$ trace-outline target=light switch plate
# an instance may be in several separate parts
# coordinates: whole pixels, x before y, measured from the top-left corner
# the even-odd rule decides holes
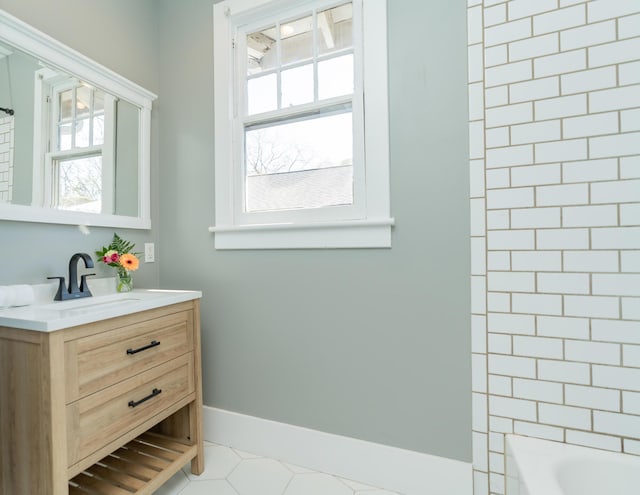
[[[154,262],[155,260],[155,248],[154,243],[146,243],[144,244],[144,248],[145,262],[147,263]]]

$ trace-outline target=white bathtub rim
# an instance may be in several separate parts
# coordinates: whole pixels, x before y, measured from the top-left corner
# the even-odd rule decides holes
[[[612,460],[622,464],[632,463],[635,465],[640,463],[640,457],[628,454],[608,451],[549,440],[510,434],[506,434],[506,448],[507,456],[516,464],[520,479],[526,487],[530,495],[542,494],[547,495],[566,495],[558,479],[558,469],[569,460],[589,459],[590,460],[611,462]],[[506,476],[510,476],[510,472],[506,472]]]
[[[507,454],[517,466],[518,476],[521,481],[526,487],[528,492],[532,494],[559,495],[564,495],[562,490],[556,478],[552,476],[553,462],[565,457],[559,455],[556,446],[551,444],[564,445],[557,442],[509,434],[506,437],[506,444]],[[507,472],[507,476],[511,476],[511,473]]]

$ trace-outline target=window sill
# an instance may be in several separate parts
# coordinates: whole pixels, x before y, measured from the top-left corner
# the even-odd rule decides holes
[[[306,224],[276,224],[233,226],[217,226],[209,227],[209,231],[215,234],[215,248],[220,250],[243,249],[330,249],[353,248],[391,248],[391,228],[394,224],[394,218],[355,220],[338,222]]]

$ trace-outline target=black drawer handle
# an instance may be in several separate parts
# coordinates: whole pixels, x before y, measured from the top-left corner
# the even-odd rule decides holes
[[[145,346],[144,346],[137,349],[128,348],[126,352],[128,355],[132,355],[140,352],[157,346],[160,345],[160,341],[153,340],[151,343]]]
[[[143,398],[138,401],[129,401],[128,405],[129,407],[134,408],[148,400],[160,394],[163,391],[160,389],[154,388],[151,394]]]

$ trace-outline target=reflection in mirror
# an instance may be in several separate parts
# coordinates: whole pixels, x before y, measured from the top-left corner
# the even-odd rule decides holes
[[[0,9],[0,133],[0,219],[137,228],[150,228],[149,203],[150,119],[151,105],[155,95],[29,26]]]
[[[0,119],[0,201],[15,204],[54,208],[67,211],[138,216],[138,143],[139,109],[130,103],[62,71],[50,68],[40,61],[8,45],[0,44],[0,107],[13,111],[13,115],[4,112]]]

